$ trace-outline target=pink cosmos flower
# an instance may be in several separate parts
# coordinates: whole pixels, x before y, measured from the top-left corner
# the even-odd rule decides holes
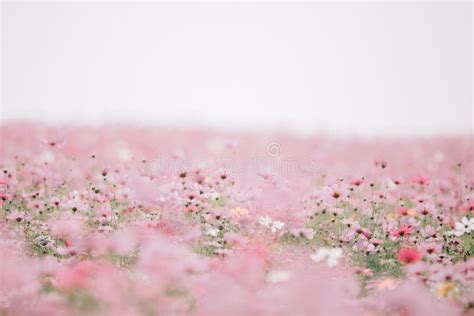
[[[368,230],[364,228],[360,227],[356,229],[355,228],[355,232],[360,235],[358,236],[363,236],[364,238],[369,239],[372,237],[372,233]]]
[[[417,210],[418,213],[424,216],[431,215],[436,215],[436,209],[434,205],[429,203],[424,203],[418,207]]]
[[[340,222],[345,225],[349,228],[355,230],[360,228],[360,226],[358,222],[353,219],[349,218],[345,218]]]
[[[421,245],[421,249],[422,253],[426,256],[431,257],[435,256],[440,253],[442,249],[442,245],[434,242],[426,242]]]
[[[357,179],[353,179],[350,183],[350,184],[356,186],[360,186],[363,182],[364,184],[364,180],[366,179],[362,178],[355,178]]]
[[[63,148],[64,144],[65,144],[64,140],[54,139],[45,139],[43,140],[42,141],[42,145],[43,145],[51,149],[59,149]]]
[[[330,185],[323,188],[323,194],[326,199],[332,201],[341,201],[346,199],[348,194],[347,190],[346,190],[345,186],[344,186],[340,184],[337,183]]]
[[[366,240],[362,239],[359,239],[354,246],[354,249],[361,250],[365,252],[371,253],[375,251],[376,250],[374,245]]]
[[[421,229],[421,232],[422,236],[426,238],[431,237],[433,238],[436,237],[437,233],[437,231],[433,226],[429,225],[428,225]]]
[[[257,174],[256,175],[261,178],[265,181],[269,182],[270,183],[275,183],[275,175],[273,173],[264,171],[259,171],[255,173]]]
[[[416,210],[403,207],[397,209],[397,214],[400,216],[415,216],[416,214]]]
[[[429,276],[433,281],[440,282],[452,282],[454,281],[459,282],[463,280],[462,276],[453,264],[434,264],[429,267]]]
[[[376,247],[380,245],[381,243],[382,245],[382,241],[379,239],[374,238],[370,239],[370,241],[374,247]]]
[[[394,229],[390,232],[391,236],[396,237],[403,237],[408,238],[411,232],[413,232],[414,227],[403,224],[398,229]]]
[[[7,217],[7,219],[18,222],[21,222],[26,217],[26,213],[22,211],[14,210],[14,211],[10,213]]]
[[[342,209],[337,207],[333,207],[331,208],[330,208],[329,212],[334,216],[336,216],[341,214],[345,211]]]
[[[56,197],[52,197],[50,200],[51,205],[55,207],[60,207],[61,203],[61,202],[60,198]]]
[[[430,180],[429,177],[423,175],[420,175],[412,177],[411,181],[416,184],[418,184],[422,186],[428,184]]]
[[[384,169],[387,167],[387,162],[383,160],[376,160],[374,163],[375,166]]]
[[[196,205],[192,204],[191,204],[187,206],[186,205],[185,211],[189,213],[194,213],[199,211],[199,209]]]

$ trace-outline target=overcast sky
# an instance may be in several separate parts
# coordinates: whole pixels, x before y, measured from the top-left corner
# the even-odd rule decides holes
[[[2,106],[0,114],[3,120],[20,119],[65,122],[142,121],[184,126],[208,126],[231,129],[287,128],[304,132],[331,131],[344,135],[423,135],[470,132],[474,118],[472,106],[472,4],[428,3],[404,3],[330,4],[326,3],[286,4],[259,3],[255,4],[117,3],[2,3]]]

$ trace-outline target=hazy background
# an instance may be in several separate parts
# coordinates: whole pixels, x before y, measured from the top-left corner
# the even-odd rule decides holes
[[[303,4],[249,3],[243,4],[221,3],[196,4],[182,3],[14,3],[2,2],[2,63],[2,101],[0,114],[3,121],[19,119],[65,122],[139,121],[180,126],[207,126],[231,129],[289,129],[302,132],[331,131],[341,135],[383,136],[388,135],[424,135],[471,132],[474,119],[472,105],[472,3],[457,3],[309,3]]]

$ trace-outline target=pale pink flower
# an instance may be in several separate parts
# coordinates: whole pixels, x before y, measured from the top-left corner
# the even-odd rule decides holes
[[[343,185],[337,183],[324,187],[323,190],[323,194],[326,200],[333,201],[341,201],[347,199],[347,197],[348,193],[346,189]]]
[[[7,219],[12,221],[19,222],[20,222],[26,218],[26,212],[15,210],[8,215],[7,214]]]

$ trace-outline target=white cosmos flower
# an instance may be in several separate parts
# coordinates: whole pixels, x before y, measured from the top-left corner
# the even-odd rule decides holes
[[[311,255],[311,259],[316,262],[321,262],[326,261],[326,262],[329,267],[333,267],[337,265],[338,264],[338,260],[342,257],[343,252],[341,248],[330,248],[322,247],[317,250],[317,252]]]
[[[397,185],[392,179],[388,179],[387,182],[387,189],[392,192],[397,190],[398,186]]]
[[[220,194],[217,191],[213,190],[212,191],[208,193],[210,198],[214,201],[220,198]]]
[[[208,229],[206,233],[208,233],[206,234],[213,237],[217,237],[217,236],[219,232],[219,229],[218,228],[214,228],[212,227]]]
[[[283,222],[279,221],[274,221],[272,227],[270,228],[272,232],[273,233],[274,233],[279,230],[283,228],[285,224]]]
[[[264,226],[270,229],[272,233],[276,233],[279,230],[283,228],[285,224],[283,222],[276,220],[278,221],[274,221],[268,216],[263,216],[259,218],[259,223]]]
[[[462,222],[456,222],[455,225],[454,235],[459,236],[460,236],[466,233],[471,233],[469,232],[474,231],[474,218],[472,218],[468,220],[467,217],[463,217],[461,221]]]
[[[262,216],[259,218],[259,222],[260,224],[269,228],[271,225],[273,221],[272,220],[269,216]]]

